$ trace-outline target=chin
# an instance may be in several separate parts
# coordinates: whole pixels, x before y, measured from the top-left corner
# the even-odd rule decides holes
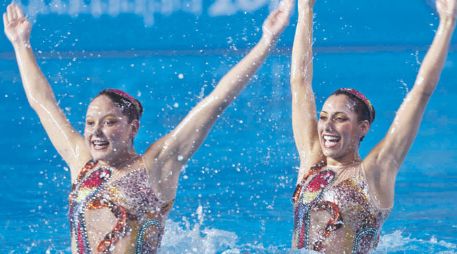
[[[111,156],[112,155],[108,152],[95,151],[91,151],[91,155],[93,159],[93,160],[98,161],[104,161],[108,160]]]
[[[322,152],[326,158],[327,157],[334,159],[338,158],[341,152],[339,148],[335,148],[331,149],[332,148],[327,148],[322,144],[321,143],[321,148]]]
[[[325,151],[324,149],[323,153],[325,157],[330,158],[336,160],[340,157],[338,153],[334,151]]]

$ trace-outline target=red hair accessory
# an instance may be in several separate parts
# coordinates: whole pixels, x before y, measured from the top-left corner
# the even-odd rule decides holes
[[[350,94],[354,96],[360,100],[368,107],[370,115],[370,123],[372,123],[374,119],[374,109],[371,102],[370,101],[366,96],[357,90],[356,90],[352,88],[341,88],[337,90],[342,92]]]
[[[106,89],[103,91],[110,92],[116,94],[125,99],[132,104],[133,104],[138,114],[138,119],[141,115],[143,110],[141,105],[134,97],[123,91],[118,89],[108,88],[110,89]]]

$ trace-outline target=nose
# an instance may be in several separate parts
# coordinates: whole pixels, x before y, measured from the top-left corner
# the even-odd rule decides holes
[[[324,124],[324,131],[328,132],[332,132],[334,129],[334,125],[332,120],[330,119],[326,119],[328,120],[324,121],[323,126]]]
[[[96,136],[101,136],[102,132],[102,125],[98,124],[96,124],[95,128],[94,126],[93,134]]]

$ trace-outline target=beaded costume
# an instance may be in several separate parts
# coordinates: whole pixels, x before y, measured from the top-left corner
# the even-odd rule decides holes
[[[336,170],[322,162],[312,167],[297,186],[293,197],[294,205],[294,217],[293,248],[304,248],[327,253],[367,253],[378,245],[381,226],[391,210],[381,208],[369,193],[368,187],[361,163]]]
[[[140,168],[110,182],[114,170],[106,164],[100,161],[96,162],[90,160],[81,171],[76,182],[72,187],[72,191],[69,196],[70,206],[69,214],[72,236],[75,241],[77,254],[102,253],[113,253],[116,244],[124,237],[131,236],[130,245],[135,247],[135,253],[155,253],[163,233],[163,220],[166,214],[171,207],[172,203],[165,204],[159,200],[151,188],[148,180],[149,176],[144,168]],[[90,246],[89,233],[87,229],[86,216],[86,211],[108,208],[117,220],[111,232],[107,233],[97,246]]]

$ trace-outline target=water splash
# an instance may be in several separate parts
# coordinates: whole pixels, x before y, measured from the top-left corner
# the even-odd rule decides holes
[[[234,249],[238,238],[236,234],[228,231],[210,228],[202,228],[204,219],[202,206],[200,205],[197,209],[196,213],[199,221],[193,227],[185,217],[182,224],[169,220],[166,223],[166,230],[162,241],[161,248],[159,253],[163,254],[172,253],[185,253],[208,254],[215,253],[221,250]]]
[[[401,231],[397,230],[393,232],[388,234],[382,235],[380,242],[375,252],[376,254],[387,253],[403,251],[403,252],[412,251],[419,251],[417,250],[425,251],[431,253],[457,253],[457,244],[447,242],[443,240],[438,240],[434,235],[429,239],[420,239],[412,238]]]
[[[221,253],[226,254],[253,253],[266,253],[270,254],[283,253],[300,253],[313,254],[317,252],[306,250],[291,250],[288,243],[280,246],[264,245],[266,243],[259,243],[255,244],[249,243],[242,243],[236,233],[224,230],[207,227],[203,227],[204,219],[204,213],[201,205],[196,210],[198,221],[193,225],[184,217],[180,223],[171,220],[167,220],[165,233],[159,254],[184,253],[207,254]],[[413,238],[400,230],[382,235],[378,246],[373,253],[377,254],[386,253],[416,251],[430,251],[430,253],[457,253],[457,243],[453,243],[437,239],[434,235],[429,239],[421,239]]]

